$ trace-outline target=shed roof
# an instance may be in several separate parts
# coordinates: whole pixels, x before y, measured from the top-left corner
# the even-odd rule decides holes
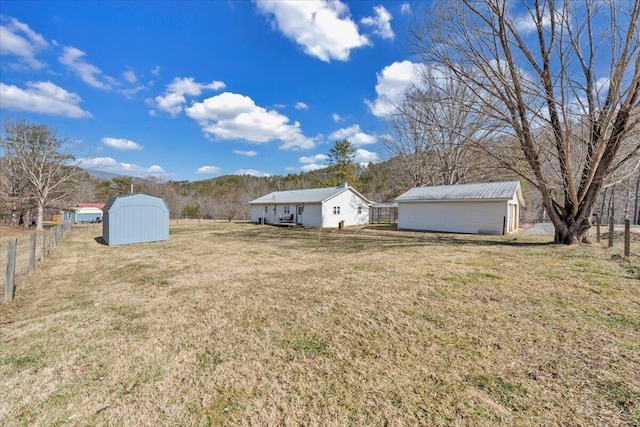
[[[281,191],[272,192],[249,202],[249,204],[282,204],[287,203],[291,204],[310,203],[321,203],[333,197],[346,191],[352,191],[362,199],[370,203],[372,203],[352,187],[347,185],[341,185],[343,186],[322,188]]]
[[[169,211],[168,207],[166,203],[162,197],[153,196],[145,193],[135,193],[133,194],[129,194],[114,196],[108,199],[104,205],[103,212],[109,212],[117,200],[125,198],[137,198],[148,199],[156,201],[162,204],[162,207]]]
[[[493,200],[507,200],[512,199],[516,194],[520,204],[524,207],[524,202],[521,191],[520,182],[516,181],[509,181],[507,182],[473,183],[469,184],[446,185],[422,187],[416,187],[409,190],[395,199],[396,202],[427,201],[460,201],[465,200],[469,201],[476,200],[480,201]]]
[[[76,206],[80,208],[96,208],[101,210],[103,209],[105,204],[103,203],[77,203]]]

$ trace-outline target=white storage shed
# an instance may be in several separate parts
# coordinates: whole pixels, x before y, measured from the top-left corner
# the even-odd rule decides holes
[[[525,206],[519,181],[509,182],[499,182],[417,187],[411,189],[394,200],[398,203],[398,229],[477,234],[507,234],[516,230],[519,226],[520,208]]]

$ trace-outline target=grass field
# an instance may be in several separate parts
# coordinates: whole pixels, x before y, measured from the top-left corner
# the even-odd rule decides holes
[[[640,244],[634,243],[631,262],[620,259],[621,248],[608,250],[596,245],[555,246],[539,238],[475,236],[394,232],[381,229],[291,230],[245,224],[172,225],[169,242],[113,247],[97,244],[100,228],[76,227],[38,269],[19,283],[14,304],[0,306],[0,425],[202,425],[310,426],[517,425],[639,425],[640,417]]]

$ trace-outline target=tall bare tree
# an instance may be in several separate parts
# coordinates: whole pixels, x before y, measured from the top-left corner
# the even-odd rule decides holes
[[[464,183],[473,178],[479,169],[473,141],[485,139],[487,132],[491,133],[490,116],[480,113],[480,98],[465,85],[460,83],[454,75],[450,76],[448,70],[435,67],[423,67],[419,84],[407,91],[402,102],[395,107],[395,111],[387,117],[392,136],[382,140],[388,152],[402,161],[407,182],[412,186],[450,184]]]
[[[1,144],[4,156],[10,159],[28,182],[29,191],[32,195],[37,209],[37,230],[43,230],[44,210],[47,205],[63,199],[73,190],[76,176],[80,173],[80,169],[73,165],[74,157],[70,152],[67,141],[58,139],[54,130],[45,125],[37,125],[29,123],[23,119],[16,119],[4,118]]]
[[[8,211],[10,215],[10,226],[17,226],[19,221],[19,216],[28,208],[31,197],[29,182],[18,166],[15,158],[6,155],[7,149],[4,144],[4,140],[0,140],[0,149],[2,152],[0,159],[0,203],[3,207],[1,211]]]
[[[503,158],[494,152],[492,144],[481,144],[482,148],[508,168],[533,184],[540,191],[546,211],[555,228],[555,242],[569,244],[583,239],[590,226],[589,218],[599,192],[609,181],[621,179],[638,168],[640,145],[632,133],[638,131],[640,86],[639,0],[593,0],[571,1],[537,0],[526,1],[488,0],[457,0],[439,3],[411,29],[415,48],[425,62],[446,68],[464,85],[484,100],[483,112],[500,124],[499,131],[517,141],[520,159]]]

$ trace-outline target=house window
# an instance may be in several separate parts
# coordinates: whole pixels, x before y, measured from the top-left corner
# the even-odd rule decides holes
[[[265,206],[264,211],[266,214],[268,212],[268,208],[269,207]]]
[[[297,209],[297,213],[298,215],[302,215],[303,209],[303,207],[302,206],[298,206]]]
[[[358,214],[362,214],[362,207],[360,206],[358,206],[357,211]]]
[[[333,209],[333,214],[335,215],[339,215],[340,213],[340,207],[338,206],[334,206]]]
[[[290,214],[290,206],[284,206],[284,214]]]

